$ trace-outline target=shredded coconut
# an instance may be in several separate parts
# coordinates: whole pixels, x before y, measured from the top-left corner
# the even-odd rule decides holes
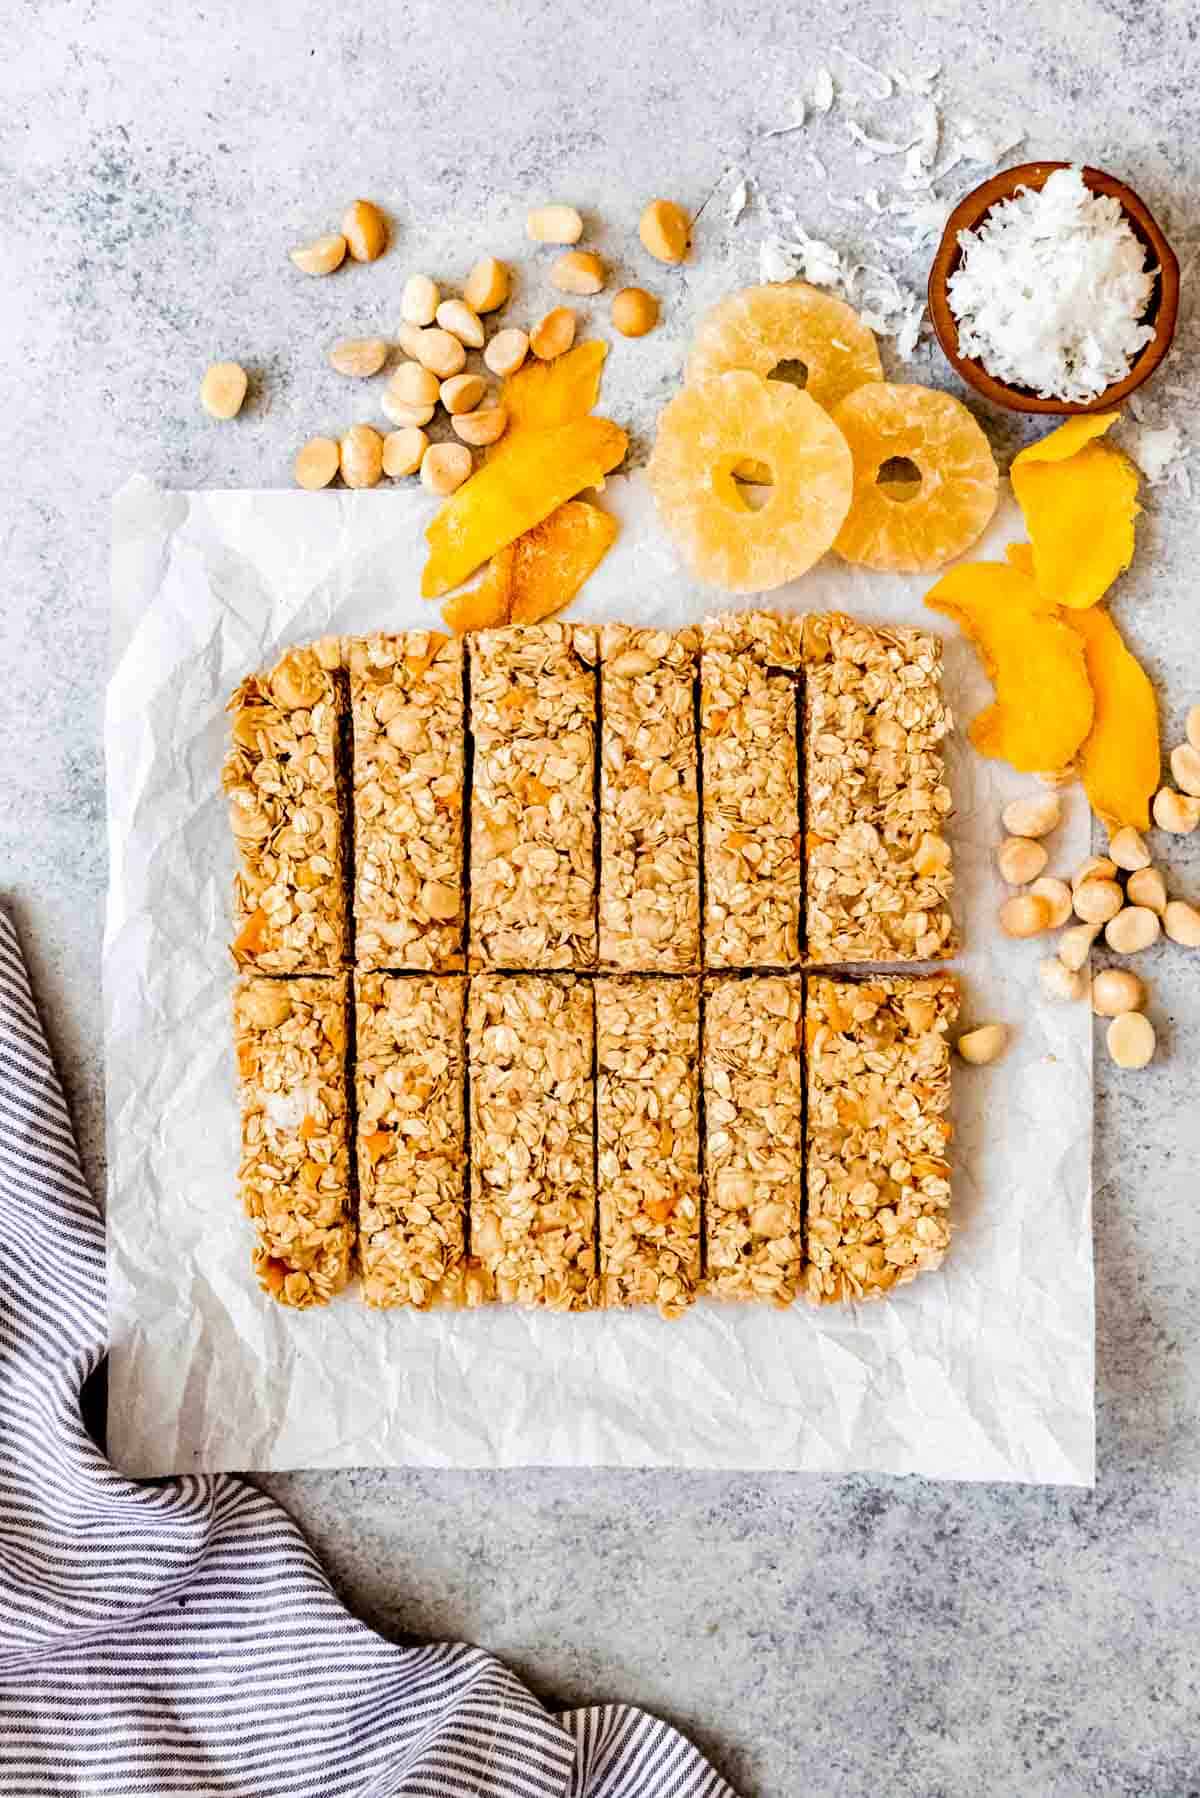
[[[747,180],[743,177],[732,190],[727,201],[727,216],[729,224],[736,224],[746,209],[749,202],[749,188]]]
[[[834,84],[830,70],[822,65],[814,73],[812,93],[812,103],[816,112],[823,114],[829,111],[834,99]]]
[[[976,230],[959,233],[962,261],[948,283],[949,300],[959,327],[959,348],[997,379],[1035,391],[1040,397],[1087,402],[1127,374],[1134,358],[1154,334],[1142,322],[1158,271],[1145,268],[1145,253],[1115,198],[1090,194],[1077,167],[1055,171],[1040,192],[1020,188],[1014,197],[993,207]]]
[[[1184,454],[1181,431],[1176,423],[1170,422],[1158,427],[1141,426],[1127,436],[1130,453],[1151,486],[1157,485],[1175,472]]]

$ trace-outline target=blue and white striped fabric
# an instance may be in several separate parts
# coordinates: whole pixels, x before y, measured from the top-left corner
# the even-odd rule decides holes
[[[452,1643],[408,1649],[384,1641],[344,1611],[295,1526],[268,1498],[229,1475],[139,1485],[115,1473],[89,1438],[78,1413],[81,1385],[105,1352],[104,1228],[83,1180],[63,1098],[35,1010],[13,926],[0,910],[0,1298],[0,1794],[129,1798],[171,1793],[376,1798],[734,1798],[729,1788],[676,1731],[637,1710],[615,1705],[551,1716],[506,1668],[482,1650]]]

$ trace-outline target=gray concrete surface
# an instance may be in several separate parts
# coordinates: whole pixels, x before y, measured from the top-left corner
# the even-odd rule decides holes
[[[756,204],[736,233],[707,225],[697,269],[672,286],[666,336],[622,399],[649,419],[709,275],[750,276],[765,201],[790,193],[806,226],[847,245],[865,224],[831,205],[801,150],[816,143],[843,195],[879,177],[856,163],[844,133],[752,140],[782,121],[818,61],[860,90],[866,81],[831,53],[839,41],[875,64],[944,62],[946,106],[1026,136],[1030,153],[1081,156],[1125,174],[1177,229],[1196,217],[1200,42],[1187,8],[1161,0],[907,5],[725,4],[725,0],[376,8],[71,3],[5,0],[0,106],[0,409],[8,449],[0,459],[0,664],[8,673],[0,720],[0,891],[18,919],[95,1185],[103,1175],[99,970],[106,865],[100,732],[106,654],[108,497],[134,469],[174,486],[284,484],[297,442],[348,418],[345,391],[321,365],[319,346],[344,330],[391,325],[404,272],[445,249],[447,221],[478,221],[450,270],[511,239],[529,202],[569,197],[606,223],[605,248],[646,274],[628,235],[641,199],[660,191],[697,207],[731,161],[752,175]],[[1136,1080],[1099,1072],[1096,1119],[1099,1479],[1094,1493],[924,1485],[918,1481],[583,1472],[299,1474],[262,1481],[304,1526],[351,1606],[389,1633],[473,1638],[511,1661],[549,1701],[633,1699],[690,1730],[746,1798],[1015,1793],[1179,1798],[1200,1792],[1197,1207],[1200,1185],[1194,1081],[1200,1009],[1195,964],[1159,951],[1146,956],[1165,1053]],[[1154,494],[1118,610],[1162,687],[1172,727],[1200,692],[1196,509],[1164,491]],[[396,246],[387,262],[325,283],[302,283],[284,253],[359,192],[377,197],[395,216]],[[195,404],[199,372],[216,355],[244,358],[256,377],[252,404],[236,426],[212,426]],[[1196,838],[1169,854],[1180,888],[1200,892]],[[882,134],[895,127],[886,108],[862,108]],[[991,418],[997,448],[1012,447],[1010,422]]]

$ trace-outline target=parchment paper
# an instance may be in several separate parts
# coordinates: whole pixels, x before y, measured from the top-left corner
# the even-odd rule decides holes
[[[115,1463],[134,1474],[394,1464],[493,1466],[546,1463],[917,1472],[930,1476],[1091,1484],[1093,1476],[1093,1286],[1090,1207],[1091,1027],[1088,1008],[1043,1002],[1033,972],[1044,945],[1003,942],[993,921],[1003,891],[990,864],[1002,803],[1030,784],[954,741],[951,762],[966,1021],[1006,1020],[1017,1034],[1008,1058],[989,1070],[955,1066],[955,1239],[943,1271],[920,1278],[884,1304],[813,1311],[699,1304],[679,1323],[635,1313],[560,1317],[503,1310],[418,1315],[368,1310],[353,1291],[325,1310],[298,1314],[265,1302],[250,1274],[250,1231],[236,1199],[238,1127],[230,1033],[229,891],[234,859],[218,775],[225,742],[224,700],[244,673],[313,635],[429,625],[437,613],[416,595],[430,501],[419,491],[164,493],[137,479],[116,500],[114,519],[114,661],[106,714],[111,880],[105,951],[111,1338],[109,1444]],[[622,516],[623,534],[575,609],[578,616],[683,624],[720,602],[688,581],[653,519],[647,491],[637,475],[611,481],[602,503]],[[921,603],[928,579],[865,575],[830,559],[769,602],[785,609],[840,607],[877,621],[933,623]],[[947,694],[963,722],[990,696],[972,652],[950,632]],[[1075,791],[1054,840],[1050,872],[1067,872],[1090,848],[1086,805]],[[996,555],[1024,530],[1007,500],[980,553]]]

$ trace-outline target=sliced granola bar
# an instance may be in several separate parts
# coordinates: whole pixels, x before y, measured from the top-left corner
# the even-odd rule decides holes
[[[695,713],[698,632],[691,628],[674,633],[608,624],[601,634],[601,686],[599,959],[601,967],[672,973],[699,967],[699,831]]]
[[[808,1197],[806,1289],[815,1301],[875,1298],[942,1262],[949,1240],[950,1167],[948,1161],[950,1086],[949,1033],[957,1013],[957,985],[950,976],[876,978],[862,983],[819,977],[809,978],[806,1006],[808,1113]]]
[[[679,1316],[696,1296],[701,1263],[698,1094],[699,984],[694,980],[664,980],[651,977],[610,977],[595,981],[597,1056],[597,1120],[601,1285],[605,1305],[656,1304],[663,1317]]]
[[[470,643],[471,726],[475,749],[471,803],[470,963],[477,968],[590,968],[596,959],[593,772],[596,726],[595,633],[559,622],[478,633]]]
[[[462,825],[465,736],[462,642],[429,630],[353,640],[350,646],[350,682],[354,729],[355,888],[356,962],[362,968],[453,970],[464,966],[463,829]]]
[[[283,1304],[300,1307],[326,1303],[347,1281],[354,1235],[349,1188],[349,1132],[345,1069],[347,976],[330,979],[304,978],[288,981],[244,976],[237,984],[234,1005],[235,1044],[241,1087],[242,1145],[239,1179],[244,1205],[257,1230],[253,1264],[261,1286]]]
[[[348,951],[345,853],[336,757],[345,693],[337,638],[289,650],[269,673],[256,673],[243,680],[229,702],[232,742],[221,777],[230,801],[231,825],[241,864],[235,877],[234,909],[237,934],[231,949],[239,965],[267,973],[329,973],[344,965]]]
[[[760,613],[714,615],[702,627],[700,712],[704,817],[705,961],[710,967],[790,966],[799,958],[801,888],[797,724],[798,629],[795,621]]]
[[[841,614],[810,615],[805,622],[806,952],[812,962],[929,960],[952,954],[955,944],[948,899],[952,884],[951,852],[943,830],[952,802],[945,778],[942,743],[953,721],[941,695],[941,645],[938,637],[910,629],[872,628]]]
[[[464,1135],[463,1070],[464,982],[453,977],[412,977],[367,973],[356,977],[357,1157],[359,1187],[359,1252],[365,1301],[376,1306],[456,1304],[463,1300],[466,1153]]]
[[[591,986],[571,977],[482,975],[471,980],[467,1029],[471,1100],[471,1247],[491,1294],[501,1301],[569,1310],[597,1304],[592,1069],[593,1010]]]
[[[801,1067],[802,993],[800,976],[775,975],[710,979],[705,988],[703,1071],[705,1108],[707,1196],[707,1292],[719,1299],[790,1304],[801,1288],[802,1173],[802,1098]]]

